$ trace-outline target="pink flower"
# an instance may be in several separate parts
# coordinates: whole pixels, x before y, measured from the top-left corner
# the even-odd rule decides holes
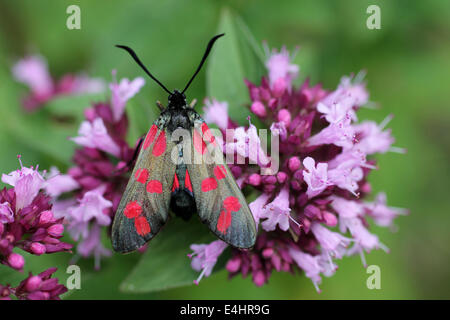
[[[190,247],[193,253],[188,255],[192,260],[191,265],[193,269],[197,271],[201,271],[199,277],[193,282],[197,285],[204,276],[207,277],[211,274],[213,268],[216,263],[218,258],[222,253],[228,245],[224,242],[220,240],[216,240],[208,244],[192,244]]]
[[[359,167],[351,169],[348,168],[344,169],[333,169],[328,171],[328,176],[331,183],[339,187],[339,188],[347,190],[353,194],[353,195],[358,196],[356,192],[358,189],[358,183],[363,177],[363,170]]]
[[[393,151],[397,152],[404,153],[404,150],[397,148],[393,148],[391,147],[395,139],[391,135],[390,129],[383,131],[383,129],[392,118],[393,117],[388,117],[379,125],[372,121],[366,121],[354,126],[355,131],[359,134],[359,141],[356,145],[356,147],[366,154],[383,153],[389,151]]]
[[[314,235],[325,252],[332,257],[341,259],[344,254],[346,249],[352,240],[336,232],[332,232],[327,228],[321,225],[320,223],[314,222],[311,226],[311,230]]]
[[[12,223],[14,220],[14,213],[11,208],[9,203],[7,202],[5,202],[0,204],[0,223],[4,224],[7,223]]]
[[[284,122],[273,122],[270,128],[273,136],[279,136],[281,141],[285,141],[287,137],[287,131]]]
[[[80,145],[91,148],[97,148],[101,150],[109,153],[117,157],[121,156],[120,155],[120,148],[114,141],[108,133],[103,121],[102,118],[98,117],[92,123],[88,121],[83,121],[80,127],[78,132],[79,136],[70,139]]]
[[[305,272],[305,276],[311,279],[316,290],[319,294],[321,292],[318,286],[321,282],[321,278],[320,274],[322,273],[327,276],[331,276],[334,271],[327,266],[329,264],[325,260],[323,256],[319,255],[314,256],[297,249],[293,248],[289,248],[289,253],[293,259],[301,269]]]
[[[341,116],[348,113],[352,120],[356,121],[357,119],[354,107],[355,108],[361,106],[367,103],[369,95],[362,80],[364,73],[359,73],[353,82],[352,77],[342,77],[341,81],[337,89],[321,100],[321,107],[323,111],[327,108],[331,111],[334,107]],[[318,105],[319,112],[326,113],[320,110]],[[332,122],[328,119],[326,120],[330,122]]]
[[[329,106],[328,106],[322,102],[319,102],[317,106],[317,110],[321,113],[323,113],[326,120],[330,123],[338,123],[341,121],[348,115],[349,109],[348,107],[340,103],[333,103]]]
[[[2,182],[6,183],[14,187],[14,189],[16,196],[16,210],[22,209],[30,204],[36,196],[38,194],[39,190],[43,188],[45,184],[45,180],[39,173],[37,169],[23,167],[19,155],[19,160],[22,167],[20,170],[16,170],[8,174],[9,175],[3,174],[2,177]]]
[[[331,123],[326,127],[316,134],[308,139],[308,143],[310,146],[314,146],[326,144],[334,144],[334,145],[346,148],[351,148],[355,139],[355,131],[351,124],[351,119],[348,113],[345,117],[337,122]]]
[[[61,174],[56,167],[51,167],[47,181],[45,185],[45,189],[48,194],[53,197],[57,197],[63,193],[72,191],[80,187],[77,181],[73,179],[70,175],[65,174]]]
[[[211,99],[204,99],[205,106],[203,107],[204,115],[204,120],[208,123],[213,123],[217,125],[220,129],[225,130],[228,126],[229,117],[228,114],[228,102],[220,102],[214,99],[210,100]]]
[[[333,196],[327,199],[331,201],[331,206],[338,214],[340,219],[353,218],[364,215],[364,206],[360,203],[352,200],[348,200],[337,196]],[[345,232],[345,228],[343,228],[341,223],[341,233]]]
[[[289,229],[289,220],[291,220],[299,226],[298,222],[293,219],[290,214],[291,209],[289,207],[289,192],[287,188],[283,188],[274,200],[270,203],[266,205],[260,213],[259,216],[260,219],[267,219],[261,223],[262,227],[265,231],[271,231],[275,230],[277,225],[281,230],[286,231]]]
[[[13,75],[16,80],[21,82],[29,86],[32,91],[37,95],[44,97],[52,94],[53,88],[53,81],[49,73],[47,63],[44,58],[38,55],[29,56],[17,62],[14,66],[12,70]]]
[[[78,245],[77,250],[83,257],[94,256],[95,262],[95,269],[100,269],[100,261],[102,257],[107,257],[111,256],[111,251],[104,247],[101,241],[101,229],[99,224],[93,224],[89,231],[88,236],[81,241]]]
[[[25,84],[29,87],[31,91],[29,95],[24,99],[23,104],[26,110],[31,111],[37,109],[50,100],[60,95],[91,93],[100,92],[104,90],[104,84],[102,80],[98,79],[92,79],[83,74],[74,76],[70,74],[67,74],[57,81],[52,78],[49,72],[47,64],[44,58],[38,55],[34,55],[25,58],[16,63],[12,69],[13,76],[16,80]]]
[[[393,219],[400,215],[404,215],[408,213],[408,210],[401,208],[389,207],[386,205],[387,199],[385,192],[380,192],[375,198],[375,202],[365,202],[364,206],[368,213],[374,220],[377,225],[385,227],[392,225]]]
[[[268,71],[268,76],[270,84],[272,88],[277,85],[280,87],[281,83],[275,84],[279,81],[283,82],[283,86],[287,88],[291,86],[291,81],[298,76],[299,66],[291,63],[292,58],[289,53],[284,46],[279,52],[275,49],[271,52],[266,64]],[[282,78],[284,80],[278,80]]]
[[[122,116],[125,108],[126,102],[139,92],[140,88],[145,84],[145,80],[141,77],[138,77],[131,81],[126,78],[121,79],[121,80],[118,84],[115,79],[114,82],[109,85],[110,89],[112,93],[111,104],[112,109],[113,113],[113,119],[117,122]],[[113,74],[114,78],[116,73],[114,69]]]
[[[259,197],[249,204],[249,207],[252,213],[256,223],[257,228],[259,223],[260,218],[264,211],[264,208],[267,203],[267,202],[270,197],[270,195],[264,193],[259,196]]]
[[[303,170],[303,177],[308,186],[307,194],[308,198],[312,198],[318,195],[324,191],[328,186],[332,184],[328,178],[328,163],[318,163],[316,167],[314,158],[308,157],[303,160],[303,164],[306,170]]]
[[[259,139],[257,128],[249,121],[249,128],[239,127],[233,130],[235,142],[227,142],[224,149],[227,154],[236,154],[241,157],[249,159],[250,163],[257,164],[261,166],[267,166],[270,162],[269,158],[262,147],[260,137]]]
[[[85,239],[88,234],[87,228],[89,222],[94,220],[97,224],[105,226],[111,224],[111,219],[104,211],[112,206],[112,202],[103,198],[104,188],[100,187],[91,191],[86,192],[81,200],[79,200],[79,205],[71,208],[68,211],[69,215],[66,217],[70,220],[69,231],[75,239],[78,239],[81,234]]]

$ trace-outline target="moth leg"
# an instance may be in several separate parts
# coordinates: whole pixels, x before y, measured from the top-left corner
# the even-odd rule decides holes
[[[189,104],[190,108],[194,108],[197,102],[197,99],[193,99],[190,104],[190,106]]]
[[[158,108],[159,108],[162,112],[165,108],[161,102],[160,101],[156,101],[156,104]]]

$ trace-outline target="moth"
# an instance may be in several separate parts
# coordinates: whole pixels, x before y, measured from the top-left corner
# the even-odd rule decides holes
[[[132,173],[115,215],[112,230],[112,245],[115,251],[124,253],[136,250],[154,237],[169,219],[169,211],[186,220],[196,213],[199,217],[217,237],[234,247],[244,249],[253,247],[256,239],[256,225],[252,214],[241,191],[223,158],[223,153],[206,123],[194,109],[195,100],[189,105],[184,94],[201,69],[215,41],[225,34],[220,34],[210,40],[198,68],[182,91],[175,90],[171,92],[149,72],[131,48],[120,45],[116,46],[126,50],[147,75],[157,83],[169,94],[167,108],[157,101],[161,112],[136,150],[138,154]],[[193,161],[194,156],[201,157],[201,162]],[[180,136],[179,131],[188,133]]]

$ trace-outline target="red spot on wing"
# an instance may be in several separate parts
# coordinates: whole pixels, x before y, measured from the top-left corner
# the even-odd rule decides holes
[[[150,180],[147,184],[146,188],[147,192],[152,193],[156,193],[161,194],[162,192],[162,183],[158,180]]]
[[[205,178],[202,182],[201,186],[201,190],[204,192],[207,192],[216,189],[218,185],[217,186],[217,182],[215,178]]]
[[[128,218],[130,219],[138,217],[141,213],[142,212],[142,208],[140,204],[136,201],[130,201],[126,206],[124,210],[124,215]]]
[[[217,180],[220,180],[226,177],[227,172],[225,166],[223,165],[217,165],[214,169],[214,174]]]
[[[145,139],[143,146],[144,149],[147,149],[154,140],[155,136],[157,132],[158,128],[155,124],[153,124],[150,129]]]
[[[140,168],[136,171],[135,176],[136,180],[141,183],[144,184],[145,184],[148,178],[149,174],[148,170],[144,168]]]
[[[152,154],[156,157],[158,157],[162,155],[165,151],[166,147],[166,140],[165,131],[161,131],[157,139],[153,148]]]
[[[173,184],[172,191],[173,192],[178,189],[179,189],[179,181],[176,173],[174,176],[174,180]]]
[[[238,198],[237,198],[233,196],[228,196],[223,202],[223,206],[224,204],[225,211],[236,212],[241,208],[241,204],[239,202]]]
[[[194,145],[195,150],[200,154],[204,154],[204,153],[206,150],[206,145],[198,131],[194,129],[193,143]]]
[[[185,179],[185,183],[184,181],[185,186],[189,191],[193,192],[190,176],[187,170],[186,169]]]
[[[134,222],[136,231],[139,235],[144,236],[149,233],[150,233],[151,230],[150,225],[147,220],[146,217],[142,216],[138,217],[137,217]]]
[[[222,211],[218,219],[217,224],[217,230],[224,234],[225,234],[227,230],[231,224],[232,217],[231,212],[226,211]]]
[[[203,135],[204,140],[214,145],[214,146],[216,145],[215,141],[215,137],[214,136],[211,132],[209,128],[206,123],[203,122],[201,127]]]

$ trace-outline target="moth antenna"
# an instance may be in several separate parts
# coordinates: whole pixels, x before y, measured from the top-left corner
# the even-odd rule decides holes
[[[209,54],[211,50],[213,45],[217,39],[225,35],[226,34],[222,33],[213,37],[209,42],[206,49],[202,59],[197,69],[194,74],[189,81],[182,92],[184,95],[184,93],[188,88],[201,69]]]
[[[147,75],[157,83],[170,95],[171,93],[162,83],[153,76],[143,64],[138,57],[134,51],[130,48],[126,46],[120,45],[116,45],[116,47],[126,50],[132,57],[139,66],[145,71]]]

